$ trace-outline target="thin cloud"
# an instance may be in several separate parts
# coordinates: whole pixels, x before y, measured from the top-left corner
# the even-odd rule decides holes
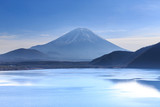
[[[136,51],[136,50],[146,46],[152,45],[157,43],[160,42],[160,37],[131,37],[127,38],[122,38],[108,39],[107,40],[120,46],[124,48],[132,51]]]
[[[0,36],[0,39],[15,39],[16,37],[16,35],[2,35],[4,36]]]
[[[40,39],[36,38],[38,39],[23,39],[19,40],[13,39],[0,39],[0,54],[2,54],[10,51],[13,50],[20,48],[29,48],[33,46],[38,45],[44,44],[50,42],[50,40],[49,39],[39,38]]]
[[[46,37],[51,36],[48,34],[42,34],[39,36]]]
[[[107,33],[120,32],[126,32],[128,30],[122,29],[115,30],[113,29],[109,29],[107,30],[98,30],[95,32],[100,33]]]
[[[137,9],[145,11],[153,11],[158,10],[156,11],[160,10],[160,6],[159,5],[160,3],[156,4],[152,4],[142,5],[137,6]]]

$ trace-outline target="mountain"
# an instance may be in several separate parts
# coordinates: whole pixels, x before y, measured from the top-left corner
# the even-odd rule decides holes
[[[61,37],[46,44],[42,45],[35,46],[31,47],[31,49],[35,49],[48,55],[52,57],[56,60],[64,60],[77,61],[86,60],[90,60],[110,52],[118,50],[125,50],[121,48],[98,36],[91,31],[87,29],[83,28],[78,28],[62,36]]]
[[[107,67],[124,67],[128,61],[130,57],[133,53],[134,52],[122,51],[114,51],[114,52],[104,55],[91,61],[91,64],[94,65],[99,65]]]
[[[136,57],[131,60],[128,64],[128,67],[133,68],[160,68],[160,43],[157,43],[157,44],[143,48],[135,52],[136,53],[140,51],[144,51]]]
[[[116,51],[105,55],[101,57],[95,59],[90,62],[93,65],[98,65],[106,67],[119,67],[136,68],[160,68],[160,43],[157,43],[157,44],[145,47],[138,50],[134,52],[120,51]]]
[[[48,60],[49,58],[49,57],[41,52],[38,51],[33,49],[25,49],[21,48],[21,49],[14,50],[7,53],[3,54],[0,55],[0,62],[10,62],[25,61],[31,61],[44,60]]]

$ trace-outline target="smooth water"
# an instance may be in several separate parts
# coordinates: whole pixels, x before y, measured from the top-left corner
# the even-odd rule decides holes
[[[160,107],[160,70],[155,70],[125,69],[50,69],[46,70],[38,70],[16,71],[0,71],[0,106],[3,107]]]

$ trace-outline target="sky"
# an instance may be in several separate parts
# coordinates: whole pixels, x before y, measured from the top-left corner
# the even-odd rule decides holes
[[[91,30],[103,38],[120,46],[129,50],[134,51],[142,47],[160,42],[160,0],[0,0],[0,53],[4,53],[8,51],[20,48],[28,48],[35,45],[42,44],[49,42],[76,28],[87,28]]]

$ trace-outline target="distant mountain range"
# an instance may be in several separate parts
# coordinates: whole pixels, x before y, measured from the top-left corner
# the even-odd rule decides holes
[[[34,46],[29,49],[19,49],[0,55],[0,62],[7,61],[5,62],[14,61],[26,61],[31,60],[35,61],[40,60],[44,60],[49,61],[47,60],[58,61],[90,61],[95,58],[110,52],[118,50],[125,50],[121,48],[98,36],[91,31],[87,29],[83,28],[78,28],[64,35],[59,38],[48,43],[47,44]]]
[[[105,55],[101,57],[97,58],[90,62],[92,63],[90,64],[97,65],[108,67],[119,67],[136,68],[160,68],[160,43],[157,43],[157,44],[146,47],[140,49],[135,52],[119,51],[113,52]]]
[[[26,49],[22,48],[20,49],[14,50],[7,53],[3,54],[0,55],[0,62],[12,62],[27,61],[36,61],[49,60],[50,58],[46,55],[36,50],[32,49]]]
[[[95,34],[91,31],[87,29],[83,28],[78,28],[62,36],[61,37],[46,44],[42,45],[34,46],[30,48],[33,49],[34,49],[44,53],[53,58],[56,60],[82,61],[88,61],[100,56],[105,55],[103,54],[109,53],[113,51],[120,50],[125,50],[123,49],[104,39],[103,39]]]
[[[91,31],[87,29],[83,28],[78,28],[64,35],[59,38],[48,43],[43,45],[34,46],[29,49],[23,49],[23,48],[11,51],[7,53],[3,54],[0,55],[0,63],[7,62],[27,62],[25,61],[33,62],[30,66],[32,68],[33,67],[39,66],[38,67],[42,66],[41,64],[45,64],[43,68],[48,68],[46,67],[52,68],[54,64],[55,66],[53,67],[62,67],[60,68],[67,67],[86,67],[84,68],[91,67],[102,67],[109,68],[107,67],[116,68],[160,68],[160,43],[142,48],[134,52],[126,51],[125,49],[121,48],[98,36]],[[12,64],[15,65],[14,69],[17,66],[16,63],[12,63]],[[27,65],[23,65],[24,69]],[[85,61],[79,63],[78,61]],[[37,66],[33,66],[34,65],[33,63]],[[8,65],[6,65],[8,68],[9,63]],[[3,68],[5,67],[2,64]],[[47,61],[45,62],[43,63],[43,61]],[[19,64],[23,64],[25,63],[21,63]],[[76,64],[76,66],[73,65]],[[54,63],[52,62],[55,61]],[[69,61],[71,62],[66,62]]]

